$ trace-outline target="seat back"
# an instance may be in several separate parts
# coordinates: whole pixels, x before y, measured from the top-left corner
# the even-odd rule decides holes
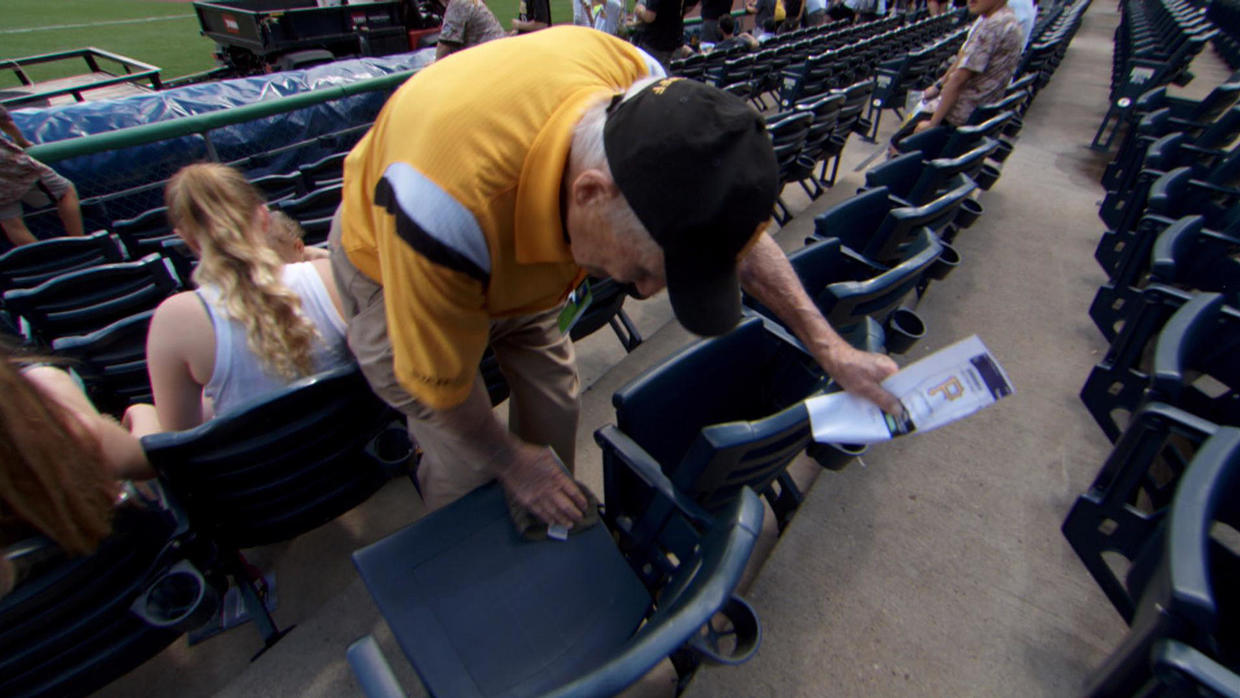
[[[163,206],[146,210],[133,218],[117,220],[112,223],[111,229],[120,239],[131,258],[138,258],[157,251],[162,240],[174,237],[172,226],[167,217],[167,208]]]
[[[192,528],[225,547],[242,548],[287,540],[332,520],[364,501],[406,464],[411,451],[403,420],[374,394],[356,366],[345,366],[297,381],[286,388],[184,432],[170,432],[143,437],[142,446],[171,497],[185,508]]]
[[[825,284],[805,285],[817,305],[833,326],[842,330],[870,317],[881,323],[912,293],[928,268],[941,254],[943,246],[929,229],[923,228],[903,251],[904,259],[887,270],[861,278],[830,280]],[[846,251],[825,249],[821,244],[803,248],[789,257],[802,280],[816,274],[814,266],[837,266],[822,258],[832,255],[844,255]]]
[[[823,239],[830,238],[839,238],[842,244],[855,250],[863,250],[868,248],[874,236],[880,229],[889,213],[896,205],[886,187],[881,186],[864,191],[829,208],[815,218],[814,237]]]
[[[63,274],[33,288],[8,291],[4,296],[6,307],[26,320],[36,337],[50,345],[58,337],[86,334],[102,328],[118,320],[153,308],[178,289],[179,284],[170,263],[158,254],[150,254],[140,260],[99,266]]]
[[[67,272],[99,265],[123,261],[123,253],[116,238],[104,230],[82,237],[63,237],[40,241],[14,248],[0,256],[0,292],[36,286],[54,277]]]
[[[763,319],[752,316],[728,334],[695,343],[672,358],[650,369],[613,395],[618,430],[659,467],[679,490],[712,511],[734,498],[744,485],[763,492],[781,475],[788,462],[808,446],[812,436],[802,399],[826,387],[828,380],[808,356],[765,329]],[[643,540],[661,530],[664,544],[681,556],[691,552],[692,536],[666,524],[671,508],[652,501],[647,487],[622,465],[628,456],[622,446],[596,435],[603,448],[604,490],[608,518]]]
[[[1225,293],[1240,291],[1240,238],[1203,229],[1201,216],[1190,216],[1181,219],[1165,229],[1155,240],[1149,255],[1148,273],[1151,282],[1167,284],[1198,290]]]
[[[337,183],[318,188],[303,196],[278,202],[275,206],[281,211],[297,221],[332,217],[341,202],[343,184]]]
[[[170,543],[176,529],[175,520],[165,511],[134,509],[125,505],[117,509],[112,532],[93,555],[71,558],[57,557],[32,571],[31,576],[0,600],[0,695],[13,696],[90,694],[158,654],[180,636],[181,630],[150,626],[129,609],[156,577],[180,559]]]
[[[87,335],[58,338],[53,344],[55,354],[75,360],[74,368],[85,384],[92,403],[102,412],[119,415],[131,404],[153,402],[146,360],[146,340],[153,309],[120,320]]]
[[[1216,293],[1198,293],[1170,317],[1159,334],[1155,347],[1151,380],[1146,398],[1172,404],[1219,424],[1240,426],[1240,362],[1236,361],[1240,347],[1240,310],[1228,305],[1226,296]]]
[[[881,264],[892,265],[903,258],[902,249],[924,226],[940,236],[956,216],[965,199],[978,188],[975,182],[963,175],[957,175],[950,189],[937,198],[921,206],[892,208],[865,247],[857,250],[866,257]]]

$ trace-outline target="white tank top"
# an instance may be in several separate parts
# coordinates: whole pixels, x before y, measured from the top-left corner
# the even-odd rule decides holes
[[[222,304],[218,288],[212,285],[202,285],[197,290],[211,319],[215,335],[215,359],[211,379],[204,388],[204,394],[213,400],[215,414],[220,415],[256,397],[288,385],[290,381],[271,371],[249,348],[244,325],[229,317]],[[321,278],[310,262],[286,264],[283,268],[283,282],[301,298],[302,314],[312,321],[318,332],[312,352],[314,372],[320,372],[352,360],[346,342],[346,324],[333,304]]]

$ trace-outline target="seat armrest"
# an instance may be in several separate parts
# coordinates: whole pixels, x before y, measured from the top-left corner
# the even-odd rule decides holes
[[[360,687],[366,698],[406,698],[390,666],[372,635],[367,635],[351,643],[346,652],[347,660]]]
[[[626,467],[644,483],[673,504],[685,516],[698,525],[709,526],[714,519],[709,513],[678,490],[664,473],[655,459],[630,437],[622,432],[615,425],[606,425],[595,431],[595,440],[601,448],[612,450]]]

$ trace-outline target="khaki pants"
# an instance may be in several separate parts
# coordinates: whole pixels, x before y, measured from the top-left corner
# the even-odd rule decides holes
[[[406,415],[410,433],[424,452],[417,476],[426,505],[432,510],[440,508],[495,477],[482,464],[465,462],[460,445],[470,443],[471,434],[461,434],[445,428],[437,412],[421,404],[396,381],[393,366],[393,352],[387,332],[383,288],[359,271],[340,248],[339,209],[329,235],[332,269],[344,306],[348,329],[348,344],[373,390],[391,406]],[[572,343],[557,327],[559,307],[534,315],[492,319],[489,339],[511,391],[509,403],[509,430],[527,443],[551,446],[569,469],[573,469],[580,402],[580,389]],[[468,400],[489,407],[489,399],[479,373]]]

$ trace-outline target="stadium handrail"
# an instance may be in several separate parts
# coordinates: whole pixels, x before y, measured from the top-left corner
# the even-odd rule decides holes
[[[69,139],[36,145],[26,150],[31,156],[47,164],[106,151],[132,147],[158,141],[199,134],[232,125],[309,107],[322,103],[372,91],[394,88],[415,73],[416,69],[367,79],[348,84],[335,86],[222,110]],[[209,137],[206,143],[211,150]]]

